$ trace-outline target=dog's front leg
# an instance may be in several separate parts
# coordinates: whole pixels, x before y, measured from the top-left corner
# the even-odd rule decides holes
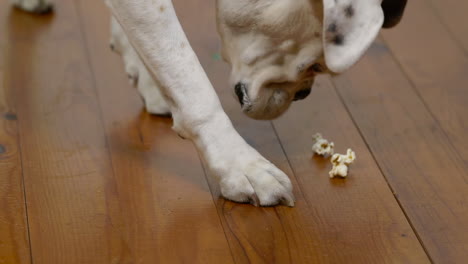
[[[235,130],[221,106],[218,98],[189,43],[180,25],[170,0],[109,0],[109,5],[114,15],[122,26],[132,44],[159,85],[170,107],[174,120],[174,130],[184,137],[193,141],[213,174],[219,178],[221,190],[224,197],[239,202],[250,202],[256,205],[266,206],[281,203],[292,206],[294,202],[291,183],[287,176],[246,143]]]

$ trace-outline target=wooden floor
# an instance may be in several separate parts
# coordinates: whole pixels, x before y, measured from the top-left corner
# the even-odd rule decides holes
[[[101,0],[59,0],[53,16],[35,17],[10,8],[7,1],[0,1],[0,263],[68,264],[81,263],[403,263],[468,263],[468,34],[468,1],[444,0],[410,0],[404,21],[395,29],[384,31],[362,60],[343,76],[319,78],[309,99],[295,104],[287,114],[273,122],[252,121],[242,115],[227,86],[229,67],[218,59],[219,46],[215,26],[214,1],[198,0],[174,0],[188,36],[235,126],[246,140],[291,177],[297,202],[296,207],[257,208],[223,200],[215,183],[206,173],[192,144],[179,138],[171,129],[171,119],[151,116],[144,112],[137,91],[129,86],[120,58],[109,50],[109,14]],[[359,157],[346,180],[328,178],[329,162],[311,155],[311,136],[318,131],[334,141],[340,153],[350,146]]]

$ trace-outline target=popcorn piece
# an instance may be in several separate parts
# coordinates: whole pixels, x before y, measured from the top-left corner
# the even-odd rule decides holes
[[[313,152],[317,154],[325,157],[326,156],[330,156],[334,154],[334,143],[324,139],[320,133],[316,133],[313,137],[313,138],[315,142],[313,146],[312,147]]]
[[[355,152],[350,149],[348,149],[346,155],[338,154],[334,154],[331,159],[331,163],[333,164],[333,169],[329,172],[330,178],[334,178],[335,176],[346,177],[348,173],[348,166],[352,163],[353,163],[356,158]]]

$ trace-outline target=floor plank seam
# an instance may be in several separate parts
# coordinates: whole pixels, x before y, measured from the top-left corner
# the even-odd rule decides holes
[[[112,180],[115,181],[116,174],[114,162],[112,152],[110,148],[110,144],[109,139],[105,125],[104,119],[104,115],[98,90],[97,89],[97,84],[95,72],[93,63],[91,62],[89,48],[86,35],[84,31],[83,16],[82,17],[81,1],[72,1],[73,3],[75,13],[77,17],[77,23],[79,27],[79,32],[80,40],[84,49],[85,56],[86,56],[85,60],[88,65],[92,83],[92,89],[94,93],[98,110],[99,116],[99,120],[101,123],[101,130],[104,132],[105,146],[108,157],[108,163],[110,167],[110,171],[112,176]],[[115,185],[113,181],[112,185],[117,197],[119,197],[118,190]],[[117,206],[119,214],[121,214],[122,210],[119,202]],[[105,195],[106,205],[108,199],[107,195]],[[108,183],[105,184],[108,185]]]
[[[298,184],[298,186],[301,197],[304,197],[304,200],[307,205],[307,208],[310,210],[312,208],[307,199],[305,199],[305,193],[299,182],[297,175],[287,154],[283,144],[281,140],[274,124],[273,121],[270,121],[270,124],[276,137],[277,138],[282,151],[287,161],[288,165],[290,168],[294,178]]]
[[[33,258],[31,237],[29,217],[29,213],[27,200],[27,196],[25,176],[23,162],[23,158],[22,143],[19,130],[20,130],[19,121],[20,123],[20,117],[15,120],[16,134],[16,140],[18,148],[18,152],[20,164],[21,174],[21,181],[25,210],[26,230],[29,249],[30,259],[30,263],[32,264],[34,263]],[[10,94],[11,101],[14,105],[13,109],[16,109],[16,114],[18,113],[17,109],[18,103],[16,94],[16,90]],[[11,89],[12,84],[11,81],[11,77],[10,70],[6,68],[6,74],[5,75],[7,79],[3,81],[9,86],[5,89]],[[11,56],[9,51],[11,43],[6,49],[6,60],[10,66],[11,60]]]
[[[466,49],[461,41],[457,37],[456,39],[456,34],[455,34],[444,20],[437,10],[433,3],[433,0],[429,0],[427,4],[435,16],[442,26],[448,33],[450,36],[450,37],[463,52],[468,59],[468,49]]]
[[[218,209],[218,208],[214,195],[214,193],[209,182],[208,177],[211,177],[208,172],[204,164],[201,156],[199,152],[197,150],[197,155],[203,171],[205,176],[205,178],[209,191],[210,191],[214,207],[216,208],[216,212],[218,216],[218,220],[220,221],[220,224],[223,229],[223,232],[231,254],[231,257],[233,261],[233,263],[236,263],[233,253],[233,250],[230,242],[227,235],[226,230],[223,224],[222,217]]]
[[[93,68],[92,64],[89,57],[90,57],[89,48],[87,44],[86,38],[86,34],[84,32],[84,27],[82,19],[83,18],[83,14],[80,3],[74,3],[80,26],[80,32],[81,38],[84,43],[86,50],[87,57],[86,60],[91,70]],[[94,70],[91,71],[93,83],[93,89],[98,100],[100,115],[101,122],[104,122],[104,119],[102,109],[100,105],[100,99],[99,94],[97,90],[96,83],[96,78]],[[209,177],[202,161],[199,153],[197,151],[197,155],[205,175],[205,180],[208,187],[210,191],[214,207],[217,208],[215,199],[213,196],[213,192],[208,181],[207,177]],[[220,223],[223,228],[223,232],[231,254],[230,254],[234,264],[236,263],[233,255],[232,248],[230,244],[224,227],[221,220],[221,217],[218,210],[216,210]],[[111,152],[109,148],[110,146],[108,138],[106,133],[105,139],[106,137],[106,147],[108,151],[110,159],[110,163],[112,167],[112,172],[115,176],[115,171]],[[105,128],[102,129],[105,130]]]
[[[25,178],[24,172],[22,150],[22,146],[19,134],[18,132],[17,139],[19,149],[18,150],[20,161],[22,179],[23,191],[23,196],[25,207],[25,212],[27,231],[27,235],[29,248],[30,256],[30,264],[34,264],[32,249],[32,245],[30,227],[28,209],[27,196]]]
[[[385,181],[400,209],[404,215],[408,223],[413,231],[430,262],[434,264],[434,262],[425,245],[415,227],[408,215],[402,204],[398,198],[395,192],[382,169],[379,163],[376,158],[376,157],[369,144],[366,140],[361,130],[342,96],[334,81],[332,81],[333,88],[337,94],[339,99],[343,105],[347,112],[349,117],[352,121],[358,132],[360,136],[367,148],[379,171]]]
[[[410,76],[405,69],[402,63],[398,59],[396,55],[389,46],[384,37],[381,37],[383,44],[387,47],[387,51],[399,68],[401,73],[404,77],[413,91],[414,91],[417,97],[418,97],[431,118],[436,124],[440,130],[444,138],[448,142],[448,146],[453,153],[454,157],[456,157],[461,162],[459,163],[464,165],[463,168],[460,168],[460,171],[468,171],[468,165],[465,165],[464,159],[459,152],[457,148],[449,136],[447,132],[440,122],[440,121],[431,109],[429,105],[423,97],[417,88],[417,86],[412,80]],[[464,178],[466,183],[466,177],[462,177]]]
[[[109,163],[111,172],[113,177],[115,177],[115,171],[113,162],[112,153],[110,149],[110,145],[108,135],[106,131],[104,120],[104,116],[101,104],[101,100],[99,94],[97,90],[97,84],[96,77],[93,64],[90,59],[89,47],[88,47],[86,35],[84,31],[84,27],[82,19],[82,12],[80,4],[80,1],[72,1],[77,19],[77,23],[80,29],[79,30],[80,39],[82,43],[86,57],[85,59],[88,66],[90,70],[91,79],[93,84],[92,85],[92,89],[94,93],[99,114],[99,120],[101,123],[101,129],[104,133],[106,151],[108,155]]]

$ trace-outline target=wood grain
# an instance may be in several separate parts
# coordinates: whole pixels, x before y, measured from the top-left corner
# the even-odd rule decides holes
[[[440,124],[455,148],[460,153],[460,157],[468,165],[468,142],[466,138],[468,131],[468,107],[467,103],[468,97],[468,55],[452,37],[434,12],[428,1],[415,0],[408,5],[408,15],[403,25],[393,30],[384,32],[383,37],[389,48],[412,84],[415,90],[428,108],[431,113]],[[468,171],[464,179],[468,181]],[[467,4],[461,4],[461,8]],[[465,32],[459,32],[462,36]],[[468,46],[464,47],[468,50]]]
[[[9,77],[10,70],[8,66],[11,59],[8,52],[10,45],[7,40],[7,25],[9,10],[9,4],[1,1],[0,6],[0,209],[0,263],[30,263],[30,251],[28,233],[26,208],[25,204],[21,162],[20,145],[18,138],[16,103],[13,95]]]
[[[290,111],[274,123],[285,151],[296,175],[301,189],[309,205],[314,208],[316,214],[314,217],[321,242],[330,245],[322,249],[329,254],[333,254],[331,250],[335,250],[333,262],[368,263],[428,263],[429,261],[410,225],[406,219],[367,147],[335,92],[328,78],[322,78],[317,80],[310,97],[306,102],[296,103]],[[353,149],[357,154],[357,161],[351,166],[349,175],[347,179],[328,179],[328,172],[331,168],[330,161],[319,157],[310,157],[310,144],[303,144],[311,140],[311,135],[320,132],[335,143],[335,150],[339,153],[345,153],[347,148]],[[366,248],[365,252],[355,251],[356,247],[362,247]]]
[[[213,59],[220,48],[215,31],[214,6],[203,1],[190,1],[176,6],[184,28],[208,75],[216,88],[225,109],[244,138],[269,159],[291,176],[295,189],[297,203],[294,209],[281,207],[252,210],[250,207],[219,200],[218,206],[236,261],[242,263],[251,262],[275,263],[428,263],[429,261],[367,149],[338,98],[328,84],[319,84],[318,94],[314,91],[309,99],[290,110],[285,117],[275,122],[285,153],[270,123],[252,120],[242,115],[239,104],[232,96],[231,88],[227,86],[228,68],[224,63]],[[352,168],[353,173],[348,180],[329,180],[328,172],[330,164],[326,161],[311,157],[311,136],[318,130],[335,139],[343,151],[347,145],[357,149],[359,154],[359,164]],[[190,11],[196,8],[207,11],[206,15],[196,16]],[[216,196],[218,186],[211,184]],[[360,252],[357,247],[367,249]]]
[[[425,181],[433,187],[428,197],[436,196],[441,205],[436,202],[430,212],[422,210],[419,217],[430,213],[432,221],[425,221],[424,228],[431,231],[421,235],[427,239],[432,248],[434,258],[455,263],[465,260],[468,255],[468,225],[464,224],[468,221],[468,142],[466,138],[468,131],[468,88],[468,44],[466,36],[466,28],[462,29],[458,24],[463,22],[462,10],[466,10],[466,3],[459,3],[455,5],[453,1],[443,2],[414,0],[408,5],[408,14],[403,25],[392,31],[384,32],[383,37],[394,57],[411,83],[412,87],[442,130],[436,129],[440,134],[440,141],[447,145],[448,151],[443,151],[434,144],[433,151],[438,153],[439,162],[431,165],[439,164],[445,166],[433,170],[431,177],[426,177]]]
[[[445,28],[443,30],[450,35],[450,38],[457,40],[461,46],[465,49],[465,53],[468,53],[468,27],[466,27],[467,19],[466,14],[466,10],[468,10],[468,2],[464,1],[450,0],[432,0],[424,3],[429,6],[425,7],[431,9],[436,14],[438,18]],[[431,37],[436,39],[436,36]]]
[[[145,112],[137,90],[129,85],[121,58],[109,49],[110,30],[110,19],[109,12],[102,1],[82,0],[78,4],[90,63],[96,82],[96,86],[103,113],[105,130],[107,134],[115,173],[116,189],[121,210],[128,213],[123,215],[123,233],[128,249],[128,262],[133,263],[233,263],[232,256],[196,150],[190,142],[182,140],[171,130],[172,122],[170,118],[154,117]]]
[[[219,58],[220,43],[216,34],[214,2],[200,0],[174,1],[178,14],[190,40],[235,126],[246,140],[291,177],[297,201],[296,207],[258,208],[226,201],[220,197],[217,184],[205,171],[191,142],[182,140],[171,130],[172,122],[169,118],[151,116],[145,112],[137,92],[128,85],[121,59],[108,49],[109,31],[109,14],[102,1],[86,0],[56,0],[56,15],[36,17],[19,11],[10,11],[6,1],[0,3],[0,211],[0,263],[310,263],[462,263],[468,256],[468,189],[467,92],[468,47],[463,9],[466,5],[455,1],[419,0],[410,1],[406,15],[399,27],[383,33],[361,62],[345,74],[332,80],[327,77],[319,78],[309,98],[294,104],[285,116],[273,122],[254,121],[243,116],[228,84],[229,69]],[[356,151],[358,157],[347,180],[328,179],[329,161],[311,155],[311,135],[319,131],[335,142],[338,152],[344,152],[348,146]],[[31,240],[28,240],[28,220]]]
[[[113,175],[95,94],[92,88],[93,82],[85,60],[86,56],[81,45],[75,11],[71,6],[71,1],[56,1],[56,14],[47,16],[35,16],[16,10],[12,11],[7,23],[9,32],[8,38],[11,43],[10,54],[11,85],[14,89],[18,104],[18,122],[27,200],[33,262],[37,264],[70,263],[125,263],[119,260],[125,248],[119,229],[119,213],[113,188]]]
[[[432,260],[436,263],[459,263],[466,258],[466,222],[467,218],[466,201],[468,191],[465,176],[467,171],[463,161],[437,121],[435,120],[396,63],[384,43],[379,41],[370,48],[367,56],[347,73],[334,80],[342,98],[352,115],[362,134],[399,201]]]

